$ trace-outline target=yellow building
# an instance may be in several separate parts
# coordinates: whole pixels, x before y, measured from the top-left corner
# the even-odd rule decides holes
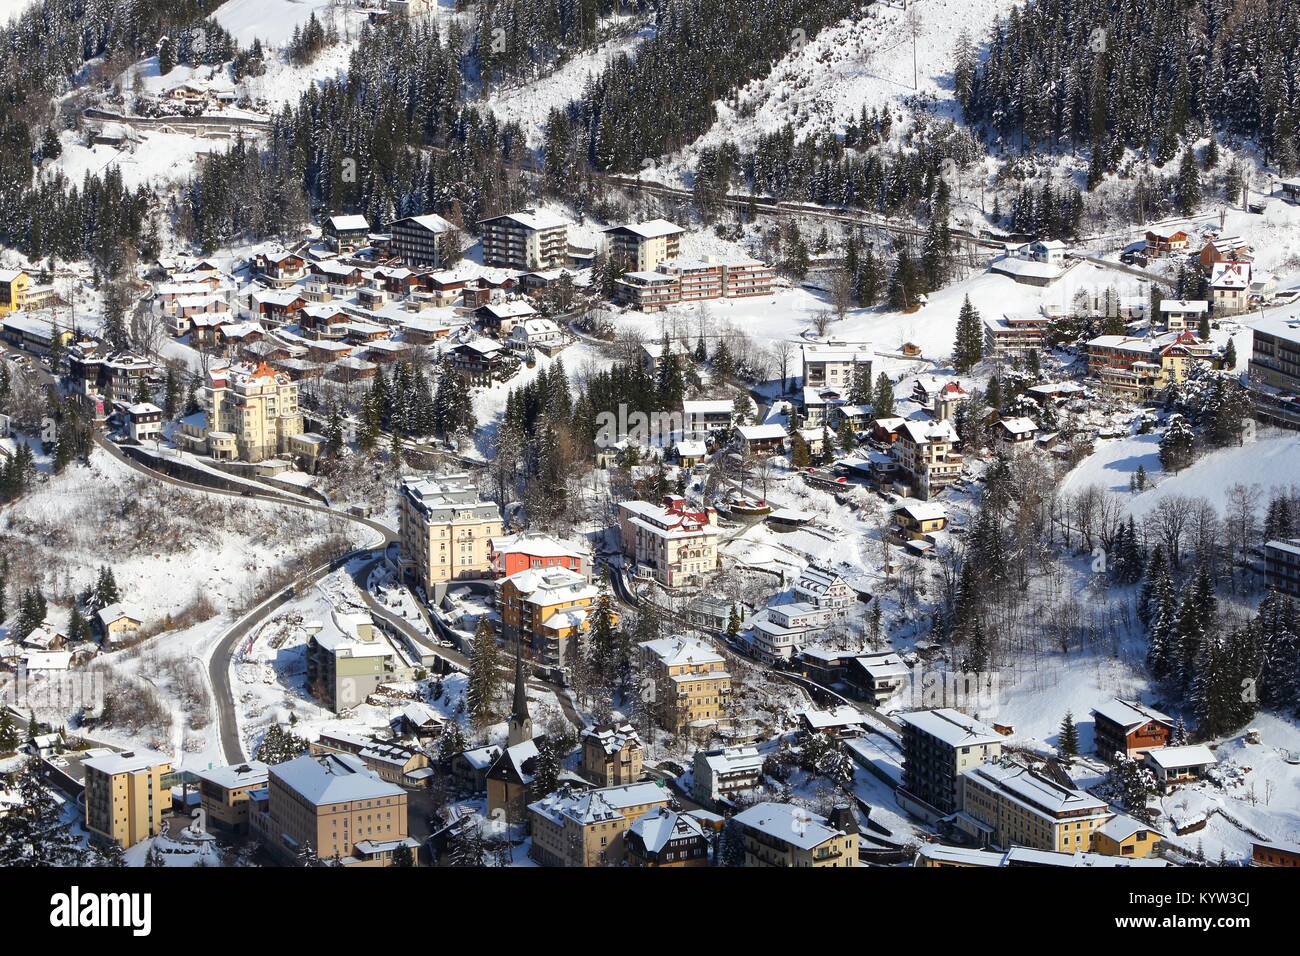
[[[466,473],[424,479],[408,478],[403,480],[399,496],[401,566],[405,577],[422,587],[431,598],[436,585],[462,578],[487,576],[491,569],[491,539],[502,535],[502,518],[495,504],[481,499],[476,486]]]
[[[266,800],[250,812],[251,831],[268,851],[283,861],[293,861],[305,847],[310,847],[321,860],[336,859],[344,865],[391,866],[395,852],[404,847],[416,858],[419,844],[408,836],[408,798],[405,789],[382,780],[358,757],[333,752],[316,755],[305,755],[269,768]]]
[[[731,674],[726,670],[724,658],[703,641],[685,637],[671,637],[640,644],[644,673],[650,682],[642,692],[654,694],[651,703],[661,724],[672,733],[682,733],[693,726],[717,725],[727,720],[726,709],[731,693]]]
[[[1161,844],[1161,836],[1159,832],[1132,817],[1117,815],[1093,832],[1092,850],[1103,855],[1139,858],[1149,857],[1157,851]]]
[[[249,761],[235,766],[217,767],[194,772],[199,780],[200,805],[204,814],[204,824],[208,832],[235,836],[247,834],[249,828],[249,814],[252,801],[250,795],[267,787],[269,766],[257,761]]]
[[[847,816],[836,822],[800,807],[784,803],[764,802],[748,808],[731,819],[740,826],[744,841],[746,867],[856,867],[858,863],[857,845],[858,839],[856,824]]]
[[[298,385],[284,373],[275,371],[263,362],[257,365],[243,364],[209,370],[206,383],[199,391],[198,400],[203,410],[183,419],[176,437],[182,447],[220,459],[234,459],[255,463],[292,451],[291,439],[304,433],[304,419],[298,403]]]
[[[565,788],[530,804],[528,810],[532,836],[532,856],[542,865],[570,867],[577,866],[589,867],[617,865],[623,862],[625,854],[624,836],[628,829],[647,812],[669,807],[670,792],[657,783],[637,783],[625,786],[604,788],[578,793]]]
[[[27,294],[31,284],[30,276],[22,270],[5,269],[0,271],[0,314],[6,314],[11,312],[25,310],[27,306]]]
[[[967,768],[958,775],[959,800],[962,813],[957,824],[980,831],[971,835],[987,838],[992,844],[1005,848],[1016,846],[1059,852],[1088,851],[1092,846],[1094,832],[1114,816],[1105,802],[1082,791],[1066,787],[1022,765],[1013,763],[1006,766],[988,764]]]
[[[583,575],[563,567],[521,571],[498,583],[498,608],[501,615],[501,635],[508,644],[518,642],[528,647],[533,660],[548,666],[562,666],[568,662],[573,642],[590,629],[592,609],[600,592]],[[611,612],[615,625],[618,619],[616,612]]]
[[[83,761],[85,776],[85,820],[87,829],[96,836],[115,841],[126,849],[163,831],[163,811],[171,806],[170,790],[163,785],[163,777],[172,771],[171,759],[161,754],[145,750],[113,751],[103,748]]]
[[[583,730],[581,773],[599,786],[612,786],[632,783],[640,780],[643,770],[643,748],[638,734],[631,724],[625,722],[620,724],[599,725]]]

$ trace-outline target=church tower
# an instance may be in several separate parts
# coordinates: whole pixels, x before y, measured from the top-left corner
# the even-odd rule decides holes
[[[528,711],[524,670],[518,641],[516,644],[515,681],[513,705],[508,724],[508,747],[533,738],[532,722]]]

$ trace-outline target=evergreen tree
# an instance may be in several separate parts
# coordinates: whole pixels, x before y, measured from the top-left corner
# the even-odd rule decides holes
[[[471,716],[480,725],[491,723],[497,698],[501,688],[500,657],[495,635],[489,621],[485,617],[480,620],[473,639],[467,693],[467,702]]]
[[[959,313],[953,353],[953,363],[956,370],[964,374],[983,358],[984,336],[982,323],[978,312],[973,306],[967,294]]]
[[[1067,711],[1061,725],[1057,750],[1062,756],[1069,759],[1079,756],[1079,733],[1071,712]]]
[[[78,865],[81,853],[80,846],[68,823],[63,821],[61,807],[39,775],[35,759],[25,761],[18,775],[16,790],[20,801],[0,819],[0,867],[57,867]]]

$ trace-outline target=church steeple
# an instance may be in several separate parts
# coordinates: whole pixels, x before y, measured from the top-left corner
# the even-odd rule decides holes
[[[508,723],[508,746],[512,746],[533,738],[531,718],[528,710],[525,677],[519,642],[516,640],[515,680],[513,704]]]

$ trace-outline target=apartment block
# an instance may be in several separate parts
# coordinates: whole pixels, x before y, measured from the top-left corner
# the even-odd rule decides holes
[[[377,628],[369,614],[335,609],[328,621],[308,621],[304,626],[308,633],[306,652],[308,690],[324,705],[336,711],[345,710],[360,704],[384,682],[410,678],[414,672]]]
[[[718,533],[716,512],[711,508],[691,508],[681,496],[668,495],[661,506],[638,500],[621,502],[618,507],[620,532],[624,553],[639,565],[650,570],[657,581],[666,587],[678,587],[702,581],[704,576],[714,571],[718,564]]]
[[[960,810],[958,780],[961,771],[997,758],[1001,753],[1003,736],[991,727],[950,708],[901,713],[897,718],[903,729],[904,770],[903,785],[898,792],[900,805],[920,815],[946,815]]]
[[[266,799],[257,802],[251,814],[251,831],[269,852],[284,862],[291,862],[309,846],[322,861],[336,859],[344,865],[390,866],[395,852],[404,846],[415,858],[419,844],[408,836],[408,797],[400,786],[382,781],[359,757],[343,754],[304,755],[269,768]]]
[[[637,783],[623,786],[602,788],[579,793],[564,788],[528,805],[532,837],[531,855],[544,866],[588,867],[616,865],[624,861],[626,848],[624,837],[629,828],[646,813],[669,808],[671,794],[658,783]]]
[[[708,805],[729,799],[755,787],[761,778],[764,758],[754,746],[736,746],[697,751],[694,756],[692,794],[696,800]]]
[[[443,217],[434,214],[398,219],[388,225],[390,255],[411,266],[422,266],[436,269],[443,267],[445,259],[443,244],[445,236],[456,228]]]
[[[862,373],[870,382],[874,352],[870,343],[849,343],[833,340],[826,343],[807,343],[802,346],[802,368],[803,384],[805,388],[831,387],[846,392],[853,384],[857,375]]]
[[[857,867],[858,831],[846,815],[838,825],[827,818],[801,807],[782,803],[765,802],[754,805],[732,818],[741,828],[744,839],[746,867]]]
[[[1300,598],[1300,539],[1268,541],[1264,549],[1264,559],[1265,577],[1269,587],[1286,594]]]
[[[508,644],[520,643],[528,648],[529,655],[536,661],[547,666],[563,666],[569,661],[574,642],[589,631],[591,613],[599,593],[598,588],[580,574],[562,567],[524,570],[500,581],[497,587],[497,604],[501,619],[501,635]]]
[[[1040,312],[1013,312],[1004,314],[1002,318],[984,318],[984,357],[1001,363],[1015,358],[1023,358],[1031,352],[1042,352],[1046,347],[1047,335],[1051,320]]]
[[[486,576],[492,569],[491,542],[502,535],[502,519],[495,503],[483,500],[467,472],[426,479],[407,478],[403,480],[399,493],[400,565],[405,578],[422,587],[430,597],[436,585],[461,578]]]
[[[726,721],[726,710],[731,694],[731,675],[726,669],[726,660],[704,641],[685,637],[670,637],[642,643],[639,647],[642,653],[643,673],[649,678],[654,712],[662,726],[672,733],[686,733],[693,727],[715,726]]]
[[[253,803],[253,794],[266,791],[269,772],[269,766],[258,761],[249,761],[241,764],[194,771],[199,781],[200,803],[209,832],[236,837],[249,833],[250,823],[249,813]]]
[[[611,258],[623,262],[629,271],[651,271],[664,261],[676,259],[679,254],[681,237],[686,230],[661,218],[638,223],[610,227],[604,231],[607,238],[608,254]]]
[[[1252,331],[1253,343],[1248,369],[1251,392],[1256,402],[1256,415],[1272,424],[1293,429],[1300,429],[1300,319],[1293,317],[1269,318],[1260,321]]]
[[[926,500],[936,495],[957,481],[961,475],[964,456],[952,450],[958,439],[955,428],[947,421],[934,422],[906,421],[899,428],[895,446],[900,474],[910,484],[917,498]]]
[[[82,762],[85,773],[85,826],[94,836],[116,842],[125,849],[141,841],[163,832],[163,812],[171,807],[170,789],[162,781],[172,770],[171,758],[158,753],[141,749],[117,752],[103,748]]]
[[[672,259],[661,262],[654,270],[633,270],[624,274],[617,284],[614,298],[616,302],[647,312],[659,311],[672,304],[704,301],[720,298],[750,297],[770,294],[775,275],[773,268],[757,260],[746,258],[721,258],[704,257],[700,259]]]
[[[24,270],[6,269],[0,269],[0,315],[16,311],[24,311],[27,307],[27,294],[31,284],[30,276]]]
[[[530,209],[522,212],[505,214],[477,222],[482,238],[483,261],[485,265],[534,271],[566,266],[568,253],[567,221],[558,216]]]
[[[1093,843],[1093,832],[1114,817],[1106,802],[1077,789],[1064,786],[1020,764],[1003,766],[991,764],[966,768],[958,776],[961,813],[957,820],[958,827],[966,829],[974,836],[1004,849],[1021,846],[1057,852],[1089,851]]]

